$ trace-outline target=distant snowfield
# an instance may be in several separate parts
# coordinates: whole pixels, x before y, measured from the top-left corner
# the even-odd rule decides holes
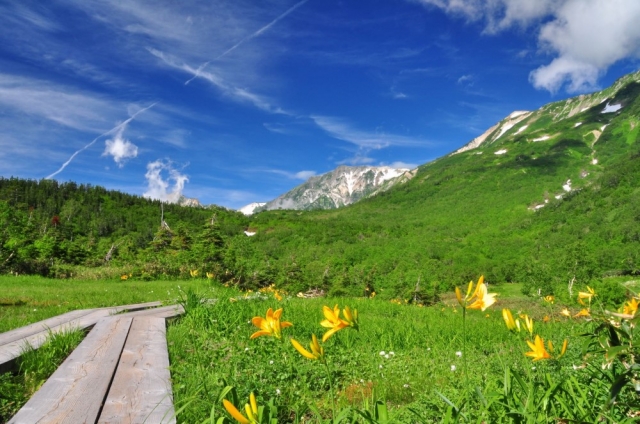
[[[601,113],[611,113],[616,112],[622,108],[622,105],[620,104],[614,104],[612,105],[608,103],[607,104]]]
[[[496,155],[501,155],[507,153],[507,150],[506,149],[503,149],[499,150],[493,153]]]
[[[520,127],[516,133],[517,134],[518,134],[525,130],[528,126],[529,125],[525,125],[521,127]]]
[[[546,135],[535,139],[532,140],[535,142],[547,140],[551,137],[547,135]]]
[[[265,205],[267,203],[259,203],[255,202],[238,209],[238,211],[239,211],[245,215],[252,215],[256,209]]]
[[[579,126],[583,123],[581,122],[579,122],[575,124],[574,127],[574,128]]]

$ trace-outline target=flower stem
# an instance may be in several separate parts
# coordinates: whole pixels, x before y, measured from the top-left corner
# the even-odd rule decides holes
[[[332,375],[329,366],[328,361],[325,360],[324,363],[325,364],[330,388],[331,395],[332,413],[332,423],[335,419],[335,395],[333,387]]]
[[[463,374],[464,372],[465,390],[468,385],[467,368],[466,342],[466,308],[463,308],[463,363],[463,369],[464,367]]]

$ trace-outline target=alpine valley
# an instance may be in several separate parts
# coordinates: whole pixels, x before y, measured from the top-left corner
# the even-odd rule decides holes
[[[567,297],[570,284],[589,284],[605,297],[616,290],[606,283],[607,277],[636,275],[640,264],[640,72],[623,77],[602,91],[548,104],[535,111],[516,111],[458,150],[413,170],[364,167],[342,167],[312,179],[265,205],[251,205],[242,212],[260,211],[250,216],[222,208],[165,206],[160,226],[160,203],[103,189],[50,181],[0,180],[0,271],[65,276],[92,273],[116,277],[125,272],[133,278],[187,277],[189,269],[215,273],[221,280],[247,289],[273,285],[294,292],[317,288],[337,295],[360,294],[373,289],[382,297],[434,298],[441,291],[484,274],[489,283],[522,281],[526,291]]]

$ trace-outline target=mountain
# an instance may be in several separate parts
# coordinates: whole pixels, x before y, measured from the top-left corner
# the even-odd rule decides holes
[[[355,166],[357,167],[340,166],[334,170],[319,176],[314,176],[299,186],[260,207],[259,210],[272,210],[283,209],[300,210],[333,209],[348,205],[386,190],[397,184],[410,180],[416,174],[408,169],[399,169],[387,167]]]
[[[202,205],[198,199],[196,198],[190,198],[183,196],[185,195],[181,195],[176,203],[181,206],[196,207],[202,207]]]
[[[283,269],[282,284],[292,284],[286,275],[300,275],[301,284],[333,290],[335,294],[361,294],[365,283],[397,294],[415,288],[418,280],[424,291],[463,283],[482,275],[490,282],[518,281],[526,283],[530,290],[566,295],[568,285],[605,284],[598,281],[604,276],[640,273],[640,79],[640,71],[619,79],[608,89],[548,104],[535,111],[516,111],[458,150],[413,170],[411,179],[360,201],[348,208],[304,212],[268,211],[252,216],[250,225],[258,234],[250,240],[252,255],[244,257],[244,263],[252,263],[251,275],[270,275],[273,269]]]

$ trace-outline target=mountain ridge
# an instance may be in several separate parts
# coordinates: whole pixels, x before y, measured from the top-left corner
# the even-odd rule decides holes
[[[304,183],[268,202],[262,206],[255,208],[255,212],[269,210],[286,209],[299,210],[332,209],[346,206],[386,190],[397,184],[410,180],[413,176],[410,169],[402,168],[363,166],[350,166],[342,165],[324,174],[311,177]]]

